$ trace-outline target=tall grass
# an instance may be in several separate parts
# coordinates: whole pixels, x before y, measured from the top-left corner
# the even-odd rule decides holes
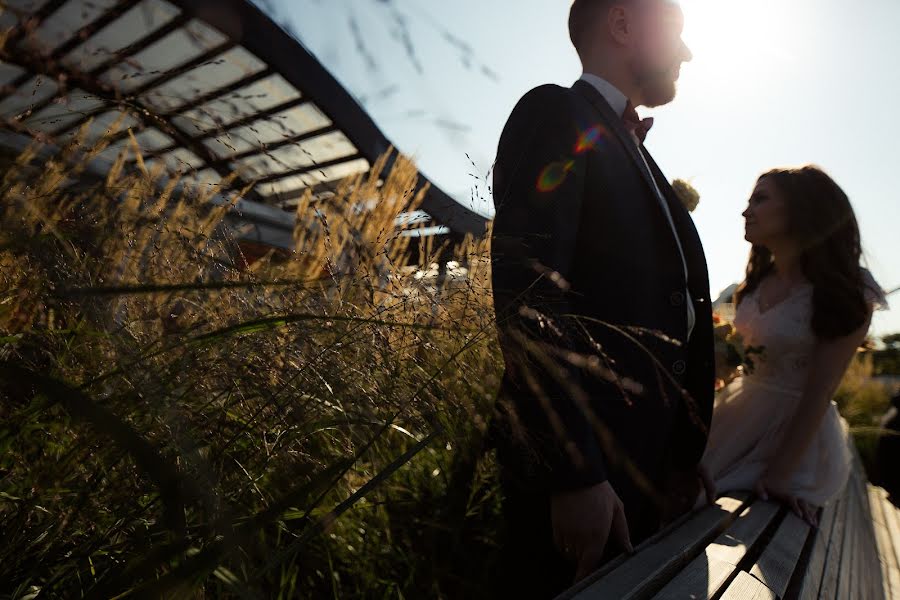
[[[853,360],[844,376],[835,397],[841,414],[847,421],[850,427],[850,432],[858,450],[863,463],[870,477],[875,476],[875,454],[880,436],[885,434],[879,427],[880,418],[890,409],[890,391],[886,385],[873,379],[874,370],[872,353],[860,352]]]
[[[502,364],[494,342],[485,245],[470,238],[452,251],[463,268],[437,278],[428,244],[417,265],[403,267],[410,239],[398,236],[393,222],[400,207],[415,207],[416,168],[401,157],[383,182],[376,175],[384,165],[343,183],[325,205],[305,196],[297,206],[296,251],[289,259],[266,258],[245,269],[221,224],[228,207],[209,203],[216,193],[232,200],[241,195],[227,186],[182,186],[178,178],[145,168],[134,143],[101,181],[85,185],[84,168],[105,146],[84,144],[82,135],[51,159],[39,162],[31,148],[6,167],[0,197],[0,543],[0,593],[13,598],[38,597],[478,597],[493,560],[498,497],[490,459],[482,455],[481,444]],[[360,213],[350,207],[368,201],[370,210]],[[125,169],[127,159],[137,158],[137,169]]]
[[[395,215],[418,205],[425,190],[410,198],[418,176],[414,165],[401,157],[382,182],[383,160],[367,174],[344,181],[324,204],[308,195],[298,203],[294,253],[286,258],[272,255],[247,267],[222,220],[241,192],[228,184],[194,186],[143,164],[135,139],[102,180],[88,183],[85,166],[104,150],[107,138],[85,145],[85,129],[56,156],[39,160],[37,145],[6,164],[0,190],[0,540],[0,594],[7,598],[132,597],[351,598],[485,597],[499,541],[499,493],[490,454],[483,452],[483,439],[502,365],[494,337],[486,242],[469,239],[451,250],[458,266],[440,274],[434,263],[440,248],[426,242],[417,264],[408,265],[410,238],[397,235]],[[866,460],[874,449],[873,417],[886,409],[887,395],[871,381],[872,361],[861,357],[848,372],[837,398]]]

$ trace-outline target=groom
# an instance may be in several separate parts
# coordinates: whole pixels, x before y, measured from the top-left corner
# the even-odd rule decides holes
[[[498,329],[506,367],[492,430],[500,466],[506,532],[499,588],[508,597],[552,597],[605,562],[657,532],[665,522],[690,507],[700,488],[697,473],[711,417],[714,385],[713,334],[706,262],[695,225],[643,143],[652,122],[638,117],[634,106],[658,107],[673,100],[680,66],[692,57],[682,40],[683,14],[673,0],[574,0],[569,19],[570,37],[582,61],[584,74],[570,89],[546,84],[527,93],[511,113],[500,140],[494,175],[495,218],[492,235],[493,290]]]

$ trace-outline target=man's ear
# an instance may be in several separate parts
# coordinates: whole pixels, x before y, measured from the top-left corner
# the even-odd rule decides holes
[[[608,11],[607,18],[607,22],[608,30],[613,39],[619,44],[625,46],[629,45],[631,37],[631,25],[628,12],[626,8],[622,6],[614,6]]]

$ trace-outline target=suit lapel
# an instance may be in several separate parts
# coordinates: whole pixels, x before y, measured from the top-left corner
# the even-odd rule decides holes
[[[573,86],[574,90],[591,103],[594,108],[599,111],[609,129],[614,133],[630,156],[634,164],[638,168],[654,197],[656,196],[656,189],[653,176],[649,170],[646,163],[642,159],[637,146],[622,122],[621,117],[615,113],[603,96],[591,84],[579,79]]]
[[[692,282],[708,280],[708,271],[700,237],[693,220],[649,152],[645,152],[644,155],[657,180],[659,188],[668,204],[689,268],[689,280]]]
[[[708,281],[706,262],[698,232],[691,218],[657,165],[648,152],[643,155],[622,122],[620,116],[616,114],[602,95],[589,83],[579,79],[571,88],[589,102],[600,114],[609,130],[613,132],[627,152],[638,169],[648,187],[657,209],[662,212],[662,208],[656,200],[660,192],[663,196],[663,200],[667,202],[677,231],[672,232],[672,240],[676,245],[680,241],[688,263],[689,281]],[[651,169],[657,172],[652,174]]]

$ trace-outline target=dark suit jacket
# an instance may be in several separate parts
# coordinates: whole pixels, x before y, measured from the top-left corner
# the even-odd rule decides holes
[[[572,88],[544,85],[527,93],[514,109],[501,136],[495,168],[493,192],[496,211],[492,234],[492,281],[497,324],[506,367],[492,433],[504,472],[516,480],[518,489],[548,492],[586,487],[609,479],[623,499],[652,495],[668,472],[695,467],[705,447],[714,393],[713,337],[707,267],[694,223],[649,154],[650,173],[620,119],[594,87],[580,80]],[[673,233],[652,184],[654,178],[668,203],[687,261],[688,283]],[[697,322],[689,343],[687,339],[686,288],[695,303]]]

